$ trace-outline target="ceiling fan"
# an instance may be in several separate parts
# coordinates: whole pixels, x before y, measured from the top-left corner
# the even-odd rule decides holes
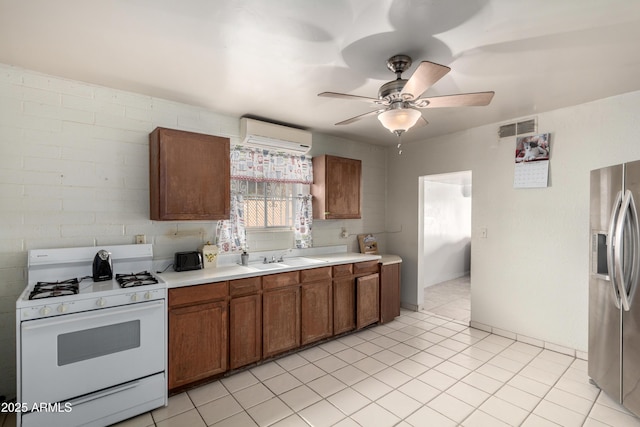
[[[494,95],[493,91],[431,97],[420,97],[426,90],[448,73],[451,69],[446,66],[423,60],[408,80],[401,78],[401,74],[411,66],[412,60],[408,55],[395,55],[387,60],[387,68],[396,74],[397,78],[382,85],[378,92],[378,98],[374,98],[333,92],[322,92],[317,96],[363,101],[371,103],[375,106],[384,107],[340,122],[335,125],[346,125],[367,117],[376,115],[384,127],[399,136],[416,125],[423,126],[428,123],[417,109],[470,106],[484,106],[489,104]]]

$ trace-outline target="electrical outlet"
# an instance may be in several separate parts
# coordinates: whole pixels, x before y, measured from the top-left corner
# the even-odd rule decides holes
[[[146,242],[146,236],[142,234],[140,234],[135,236],[136,240],[136,244],[145,244]]]

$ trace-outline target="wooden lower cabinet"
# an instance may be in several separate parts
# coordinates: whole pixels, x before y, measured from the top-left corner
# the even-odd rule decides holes
[[[263,292],[263,357],[266,358],[295,348],[300,346],[300,285],[296,285]]]
[[[356,311],[355,294],[355,282],[354,278],[350,276],[333,280],[333,304],[334,310],[333,314],[334,328],[334,334],[339,334],[353,330],[356,326],[356,320],[355,315]]]
[[[378,322],[380,318],[379,311],[379,274],[377,273],[356,278],[356,328],[360,329],[371,324]]]
[[[333,335],[333,304],[332,279],[301,285],[301,344],[305,345]]]
[[[237,369],[329,337],[365,327],[380,320],[380,287],[377,261],[371,261],[302,270],[200,285],[169,289],[169,361],[168,374],[169,390],[175,392],[224,373],[230,369]],[[392,265],[388,272],[395,278]]]
[[[262,294],[256,294],[231,299],[229,305],[229,313],[230,319],[229,334],[230,358],[229,356],[230,369],[234,369],[259,361],[262,357]]]
[[[169,360],[168,381],[170,390],[219,374],[227,370],[227,300],[223,301],[195,304],[169,309]]]
[[[261,360],[262,356],[262,278],[258,276],[229,281],[229,292],[230,296],[229,307],[229,359],[230,369],[235,369]]]
[[[393,264],[384,264],[380,266],[380,323],[386,323],[391,321],[400,315],[400,303],[401,263],[395,263]]]

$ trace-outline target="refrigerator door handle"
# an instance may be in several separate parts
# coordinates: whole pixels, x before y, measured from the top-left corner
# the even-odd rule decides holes
[[[622,203],[621,212],[617,220],[616,228],[614,260],[615,264],[615,274],[619,280],[616,281],[622,307],[625,311],[629,311],[630,307],[631,296],[635,293],[635,289],[638,276],[638,262],[637,258],[639,241],[638,221],[638,217],[634,199],[631,191],[627,190]],[[623,240],[625,233],[629,233],[630,241],[630,245],[624,249],[632,253],[624,258],[632,260],[631,271],[629,277],[629,287],[625,281],[623,257]],[[629,229],[625,226],[627,217],[630,213],[630,225]],[[629,293],[626,292],[629,288]]]
[[[640,270],[640,222],[636,205],[631,191],[629,191],[631,216],[632,220],[631,225],[631,230],[633,242],[632,265],[632,271],[630,277],[631,282],[628,288],[629,289],[628,296],[625,292],[625,297],[630,308],[634,299],[634,295],[637,289]]]
[[[614,241],[618,216],[619,215],[622,203],[622,192],[618,191],[612,210],[607,239],[607,266],[614,296],[614,303],[616,308],[620,309],[620,297],[617,284],[616,283],[616,271],[614,266],[615,260]]]

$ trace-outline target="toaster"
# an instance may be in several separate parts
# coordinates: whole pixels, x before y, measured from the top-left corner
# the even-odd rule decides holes
[[[203,261],[202,254],[197,251],[189,251],[187,252],[176,252],[174,258],[174,270],[178,272],[181,271],[197,270],[203,268]]]

